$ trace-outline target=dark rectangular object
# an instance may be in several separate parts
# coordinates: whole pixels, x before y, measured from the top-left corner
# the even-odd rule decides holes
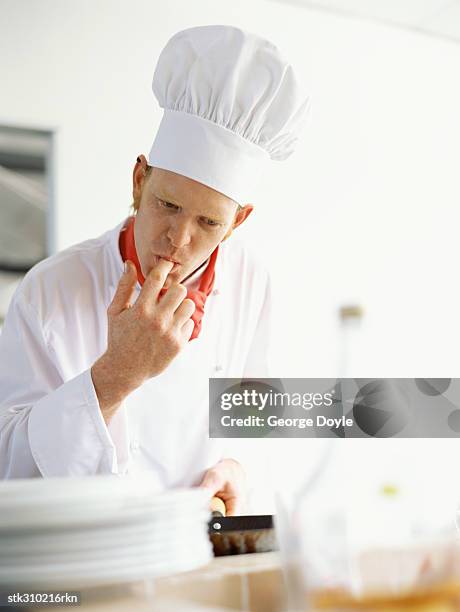
[[[261,529],[273,529],[274,527],[273,515],[249,515],[245,516],[214,517],[209,523],[209,533],[219,533],[233,531],[260,530]]]
[[[215,556],[219,556],[263,552],[269,552],[278,549],[275,533],[274,523],[272,515],[248,515],[246,516],[214,517],[209,521],[209,534],[213,547]]]

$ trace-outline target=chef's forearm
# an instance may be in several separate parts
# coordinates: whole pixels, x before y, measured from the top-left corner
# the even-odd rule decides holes
[[[113,416],[120,407],[123,401],[136,387],[130,380],[120,374],[107,357],[104,355],[95,362],[91,369],[91,375],[94,387],[98,400],[101,412],[106,423],[108,424]]]

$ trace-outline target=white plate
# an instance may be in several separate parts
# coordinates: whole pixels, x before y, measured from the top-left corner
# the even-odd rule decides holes
[[[32,508],[23,509],[18,507],[14,512],[6,513],[0,509],[1,520],[0,525],[0,535],[17,530],[22,532],[26,529],[32,531],[36,530],[41,532],[45,529],[54,531],[58,528],[66,528],[66,529],[95,526],[100,526],[133,522],[153,522],[162,520],[166,517],[170,520],[179,520],[184,516],[195,516],[200,512],[209,511],[206,503],[196,507],[169,508],[164,511],[140,508],[107,509],[107,505],[96,509],[92,508],[81,509],[77,508],[64,509],[50,508],[45,509],[41,512]]]
[[[92,558],[96,564],[100,558],[108,559],[109,563],[115,564],[124,563],[128,560],[135,561],[140,555],[147,556],[160,556],[169,557],[192,551],[194,546],[201,547],[209,545],[209,538],[207,532],[203,531],[190,534],[187,539],[166,541],[159,543],[126,544],[109,548],[98,548],[85,551],[63,551],[49,554],[44,550],[42,554],[50,559],[48,565],[54,565],[53,558],[57,559],[56,564],[69,565],[90,562]],[[2,557],[2,570],[12,567],[14,563],[21,567],[36,567],[41,565],[40,552],[33,555],[9,555],[7,559]],[[81,557],[82,561],[77,560],[77,556]]]
[[[160,494],[170,491],[163,490],[159,491],[157,483],[148,471],[143,474],[124,477],[114,475],[99,475],[93,476],[69,477],[30,478],[7,480],[0,482],[0,494],[1,498],[34,494],[38,496],[66,494],[70,495],[76,491],[81,494],[81,490],[108,493],[124,491],[137,491],[152,490]],[[184,491],[189,489],[183,488],[177,490]]]
[[[123,522],[148,520],[166,516],[173,519],[188,515],[192,515],[200,511],[207,510],[209,502],[208,495],[195,497],[195,503],[179,503],[173,506],[165,504],[164,506],[151,503],[142,505],[137,505],[128,503],[116,504],[111,499],[106,499],[103,504],[94,505],[88,504],[84,505],[64,506],[34,506],[32,502],[28,505],[19,505],[7,509],[0,507],[0,514],[2,518],[0,525],[0,534],[11,531],[28,529],[35,530],[49,529],[53,530],[57,527],[71,528],[86,525],[104,525]]]
[[[0,558],[0,564],[9,562],[11,556],[32,558],[37,555],[54,554],[61,554],[70,555],[80,553],[87,554],[94,550],[116,550],[123,547],[142,546],[156,547],[173,546],[178,542],[185,541],[198,536],[208,537],[207,524],[189,525],[183,529],[167,532],[162,534],[146,535],[120,535],[114,532],[108,538],[87,538],[84,533],[80,539],[62,537],[56,541],[47,542],[46,537],[32,541],[26,538],[16,541],[0,541],[0,547],[2,554]]]
[[[145,563],[121,564],[117,567],[109,567],[102,565],[90,569],[85,566],[71,566],[55,568],[50,571],[43,571],[45,568],[32,568],[28,570],[24,567],[19,569],[7,568],[0,570],[0,585],[11,587],[17,586],[40,587],[38,588],[52,587],[73,588],[125,582],[158,576],[162,576],[191,570],[206,564],[212,559],[212,548],[208,541],[206,546],[190,551],[178,558],[166,558],[154,560],[150,563]]]
[[[188,490],[180,495],[176,494],[171,498],[166,499],[166,494],[149,495],[151,496],[140,495],[136,492],[125,492],[121,495],[98,495],[94,492],[81,491],[75,498],[67,495],[62,495],[50,497],[34,496],[29,496],[19,499],[0,499],[0,512],[4,513],[13,512],[17,509],[32,509],[41,511],[55,508],[60,511],[76,507],[80,510],[92,510],[97,511],[103,508],[107,510],[116,510],[136,508],[158,512],[201,507],[209,501],[209,495],[196,488],[193,492]]]
[[[41,573],[46,572],[59,573],[69,571],[76,571],[79,567],[91,572],[101,567],[117,567],[121,565],[130,565],[134,563],[149,563],[157,561],[186,557],[190,552],[207,548],[209,544],[206,535],[202,534],[184,541],[172,543],[166,543],[162,546],[154,545],[121,547],[111,550],[102,549],[90,551],[81,551],[77,553],[69,554],[68,553],[36,555],[32,557],[11,555],[6,563],[0,564],[0,573],[5,571],[10,572],[14,571],[18,574],[25,572]]]
[[[151,578],[166,576],[193,570],[208,564],[213,556],[207,553],[203,555],[196,555],[176,561],[172,563],[155,564],[151,566],[145,566],[132,567],[104,573],[83,574],[57,575],[46,578],[34,575],[27,577],[14,575],[6,576],[0,575],[0,586],[8,587],[41,588],[81,589],[89,587],[125,583]]]
[[[67,505],[77,504],[83,506],[92,500],[99,500],[103,503],[109,499],[133,500],[140,503],[148,502],[153,507],[160,507],[180,505],[194,502],[194,500],[205,499],[207,494],[203,489],[195,488],[185,488],[163,491],[158,491],[158,486],[153,484],[152,478],[147,475],[141,477],[91,476],[78,478],[70,477],[65,478],[31,479],[19,479],[0,481],[0,509],[7,508],[12,505],[33,503],[39,505],[47,505],[51,502]]]
[[[164,509],[168,506],[174,507],[186,505],[195,505],[204,502],[209,495],[204,489],[196,488],[171,490],[162,492],[137,489],[131,486],[127,488],[122,486],[118,489],[107,491],[103,488],[87,487],[83,482],[76,487],[69,489],[62,487],[46,494],[40,487],[33,487],[29,490],[23,492],[19,495],[8,493],[0,480],[0,506],[1,510],[34,503],[37,507],[53,505],[72,506],[76,504],[85,508],[88,504],[107,505],[107,501],[113,501],[113,503],[132,504]],[[45,484],[45,480],[35,479],[39,483]],[[16,483],[16,480],[2,482]]]
[[[4,555],[22,552],[32,554],[36,551],[46,550],[50,551],[69,550],[78,550],[129,544],[133,543],[170,541],[182,537],[199,529],[207,530],[209,513],[205,511],[193,517],[184,516],[180,519],[168,520],[167,519],[153,523],[143,523],[131,525],[123,525],[119,527],[105,527],[98,529],[78,530],[51,532],[24,532],[0,536],[0,549]]]

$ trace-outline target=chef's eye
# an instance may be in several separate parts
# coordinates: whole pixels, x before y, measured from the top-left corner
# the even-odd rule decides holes
[[[213,227],[211,226],[216,226],[220,225],[219,222],[216,221],[208,218],[202,218],[202,221],[207,225]]]
[[[169,202],[161,200],[158,200],[159,203],[161,207],[162,207],[169,210],[179,210],[179,206]]]

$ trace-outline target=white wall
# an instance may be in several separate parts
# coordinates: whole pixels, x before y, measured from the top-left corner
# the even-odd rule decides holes
[[[273,272],[275,301],[274,372],[275,376],[335,376],[344,373],[338,369],[340,339],[336,309],[350,300],[366,308],[359,351],[346,373],[357,376],[460,376],[460,358],[458,352],[460,300],[457,277],[460,144],[460,46],[430,38],[269,1],[170,0],[166,2],[97,0],[1,0],[0,5],[0,70],[2,86],[0,122],[56,130],[55,166],[56,242],[58,248],[100,233],[119,222],[129,208],[131,170],[137,154],[148,151],[161,115],[149,88],[157,56],[168,38],[177,30],[194,25],[216,23],[236,24],[270,38],[297,64],[313,96],[313,118],[298,151],[290,163],[275,165],[264,197],[243,232],[265,256]],[[385,441],[395,449],[400,441]]]
[[[1,1],[0,68],[3,83],[0,122],[56,129],[56,248],[96,235],[116,224],[129,208],[131,167],[138,153],[148,151],[161,115],[149,88],[156,59],[167,38],[179,28],[208,23],[233,23],[272,38],[299,67],[313,96],[313,119],[297,154],[290,163],[274,164],[273,178],[246,232],[266,256],[274,274],[278,313],[291,312],[275,330],[278,352],[273,363],[279,374],[328,376],[337,374],[337,306],[347,300],[358,301],[366,310],[364,333],[369,342],[363,362],[356,365],[360,375],[455,375],[460,371],[457,356],[459,298],[456,279],[456,233],[460,185],[455,172],[460,162],[460,85],[460,47],[454,44],[275,2],[239,1],[230,2],[173,0],[167,3],[73,0]]]

